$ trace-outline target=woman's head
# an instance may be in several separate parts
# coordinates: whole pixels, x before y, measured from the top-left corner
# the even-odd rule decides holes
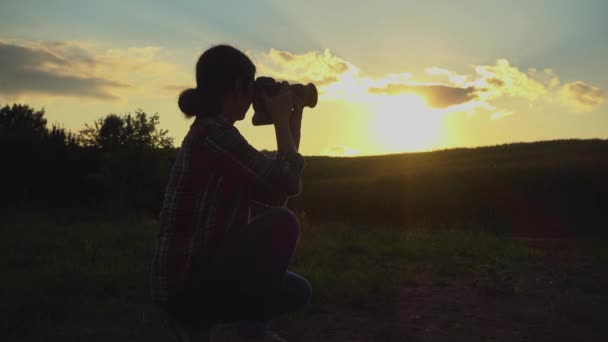
[[[244,53],[233,47],[225,45],[219,45],[208,49],[201,55],[196,65],[196,76],[197,88],[185,90],[181,93],[178,102],[180,110],[188,117],[196,116],[200,117],[219,116],[224,110],[232,113],[223,113],[234,116],[235,120],[243,119],[250,105],[253,94],[253,85],[256,69],[253,63]]]

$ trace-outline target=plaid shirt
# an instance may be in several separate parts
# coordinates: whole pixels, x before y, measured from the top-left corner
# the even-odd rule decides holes
[[[249,211],[252,201],[274,206],[284,206],[288,197],[300,193],[302,170],[305,164],[301,154],[294,152],[270,158],[249,145],[237,128],[221,119],[209,118],[195,120],[183,141],[170,175],[160,215],[160,228],[157,236],[155,253],[152,262],[150,278],[150,288],[153,301],[161,305],[167,302],[170,296],[182,286],[190,266],[194,261],[198,262],[213,254],[228,232],[245,225],[249,222]]]

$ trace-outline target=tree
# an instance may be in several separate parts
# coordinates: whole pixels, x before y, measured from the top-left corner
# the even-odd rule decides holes
[[[65,146],[73,148],[78,146],[78,136],[70,132],[65,130],[64,128],[57,124],[53,124],[50,129],[47,129],[46,138],[45,140],[49,143],[50,146],[60,147]]]
[[[26,145],[40,144],[45,145],[49,144],[53,146],[75,146],[77,143],[77,137],[72,133],[66,130],[58,124],[53,124],[50,129],[47,126],[47,121],[44,117],[45,113],[45,109],[37,110],[25,104],[13,104],[12,107],[6,106],[0,108],[0,141],[4,144],[10,145],[11,149],[18,149]]]
[[[79,178],[79,173],[86,165],[79,161],[79,148],[75,135],[56,124],[48,128],[44,109],[36,110],[28,105],[14,104],[0,108],[0,159],[4,167],[0,168],[0,206],[10,204],[15,206],[35,203],[56,204],[67,198],[70,190],[77,187],[76,182]]]
[[[80,131],[80,140],[82,144],[86,146],[99,148],[103,150],[114,150],[121,147],[152,148],[169,148],[173,146],[173,138],[167,136],[169,131],[157,128],[160,121],[158,113],[149,116],[141,109],[137,109],[133,116],[129,113],[124,115],[110,114],[98,119],[91,125],[86,124],[84,129]]]
[[[42,140],[47,135],[47,121],[44,117],[45,112],[44,109],[39,110],[35,110],[31,107],[27,105],[13,104],[12,108],[7,105],[0,109],[0,137],[4,141],[17,142],[15,141],[25,142],[29,142]]]

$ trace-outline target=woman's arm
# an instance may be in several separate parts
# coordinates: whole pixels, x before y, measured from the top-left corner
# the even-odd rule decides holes
[[[276,206],[285,206],[289,197],[287,194],[274,191],[260,184],[260,186],[255,186],[253,193],[253,200],[267,205]],[[294,108],[289,125],[289,133],[294,144],[295,152],[297,152],[299,148],[302,111],[302,107],[298,110],[294,105]],[[291,195],[291,196],[299,194],[301,190],[301,171],[291,175],[291,176],[298,179],[292,181],[299,183],[297,193]],[[279,128],[275,127],[275,131],[279,131],[281,133],[277,133],[277,142],[281,139],[288,139],[283,135],[286,135],[283,127]]]
[[[235,127],[228,128],[214,128],[212,132],[208,132],[204,140],[205,148],[200,152],[211,158],[210,162],[224,174],[240,181],[254,188],[263,189],[281,196],[292,196],[300,193],[300,182],[302,170],[305,165],[304,158],[293,149],[282,154],[277,154],[276,158],[271,158],[258,151],[245,140]]]
[[[235,127],[212,127],[208,129],[204,139],[214,166],[224,174],[235,178],[251,186],[255,197],[262,202],[274,205],[284,204],[288,196],[293,196],[299,194],[301,189],[301,175],[305,164],[304,160],[297,150],[293,140],[290,120],[292,112],[291,94],[289,88],[283,87],[276,96],[269,98],[264,94],[268,109],[274,120],[278,152],[275,158],[271,158],[253,148],[242,136]]]
[[[303,110],[303,102],[298,98],[291,95],[293,111],[290,113],[282,113],[281,111],[288,110],[288,106],[277,109],[274,118],[278,149],[280,149],[279,156],[285,155],[285,151],[291,151],[289,137],[293,145],[293,151],[297,152],[299,148],[301,122]],[[287,194],[274,191],[271,189],[265,188],[263,185],[254,187],[253,200],[269,205],[276,206],[285,206],[288,198]],[[298,183],[298,194],[301,189],[301,172],[293,172],[290,176],[294,178],[292,182]],[[288,121],[289,131],[287,132],[285,128],[286,126],[285,121]],[[282,100],[286,102],[287,98]]]
[[[254,189],[254,200],[271,205],[280,206],[284,206],[288,197],[299,194],[301,190],[301,172],[304,165],[303,159],[298,152],[300,137],[300,125],[303,107],[303,102],[293,95],[288,84],[284,82],[276,96],[269,98],[266,94],[262,94],[268,110],[272,116],[275,129],[275,133],[277,144],[277,154],[276,158],[281,161],[283,170],[287,172],[288,183],[292,185],[290,193],[285,193],[277,192],[275,188],[270,188],[263,184],[258,184]]]

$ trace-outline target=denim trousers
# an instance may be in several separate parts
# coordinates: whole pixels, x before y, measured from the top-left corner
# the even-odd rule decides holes
[[[202,321],[210,325],[235,322],[243,333],[252,336],[263,334],[273,316],[302,309],[311,302],[312,288],[307,280],[293,272],[286,270],[296,247],[300,232],[298,220],[290,210],[280,207],[271,207],[266,209],[240,230],[232,232],[209,260],[204,264],[193,263],[183,290],[169,303],[167,310],[173,317],[190,324],[197,324]]]

